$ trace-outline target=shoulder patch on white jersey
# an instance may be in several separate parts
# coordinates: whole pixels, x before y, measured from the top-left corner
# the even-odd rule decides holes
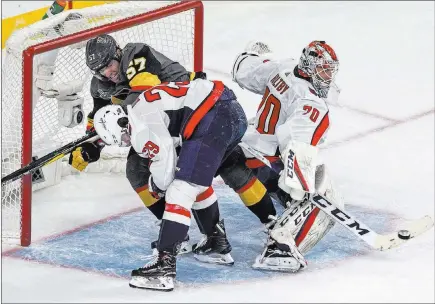
[[[292,81],[293,85],[292,87],[295,93],[302,99],[308,99],[318,101],[324,101],[318,95],[310,83],[303,79],[297,78],[296,76],[292,75]]]

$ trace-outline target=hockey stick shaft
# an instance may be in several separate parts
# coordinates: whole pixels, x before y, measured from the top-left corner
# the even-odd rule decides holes
[[[24,167],[15,171],[4,177],[1,180],[2,185],[8,182],[14,181],[20,178],[24,175],[32,172],[35,170],[54,162],[59,159],[71,152],[76,148],[83,143],[88,142],[92,142],[99,139],[99,137],[95,131],[94,131],[74,141],[63,146],[52,152],[30,163]]]
[[[314,195],[310,195],[310,201],[317,207],[324,212],[336,222],[337,222],[373,248],[379,250],[387,250],[400,245],[412,238],[430,229],[433,225],[433,220],[430,216],[426,216],[420,219],[412,221],[406,228],[386,235],[376,233],[374,230],[347,212],[346,212],[322,195],[315,193]],[[244,149],[277,173],[279,174],[271,165],[269,161],[259,152],[245,143],[242,142],[238,144]],[[403,230],[407,233],[403,236]]]

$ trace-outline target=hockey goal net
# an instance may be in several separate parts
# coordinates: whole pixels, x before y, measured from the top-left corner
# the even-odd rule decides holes
[[[85,135],[86,119],[80,124],[72,128],[63,127],[58,121],[58,99],[40,96],[35,86],[35,71],[45,56],[56,55],[53,83],[63,83],[77,79],[85,81],[83,89],[77,94],[84,97],[83,109],[85,116],[93,109],[93,100],[89,92],[92,75],[86,65],[85,58],[85,44],[87,40],[104,33],[112,35],[122,47],[131,42],[145,42],[170,58],[179,62],[192,72],[202,70],[203,8],[201,1],[164,2],[160,1],[122,1],[114,4],[108,4],[77,10],[68,10],[15,32],[7,41],[2,68],[2,107],[1,138],[2,144],[1,163],[2,177],[7,175],[26,165],[36,158],[44,155],[68,143]],[[16,243],[27,247],[31,241],[31,210],[32,192],[45,186],[44,168],[15,181],[2,185],[2,243]],[[119,157],[121,164],[116,166],[122,171],[125,166],[126,151],[105,147],[102,152],[101,161],[89,165],[88,169],[94,171],[109,170],[101,164],[109,158]],[[65,175],[65,164],[45,174]],[[47,169],[56,164],[49,164]]]

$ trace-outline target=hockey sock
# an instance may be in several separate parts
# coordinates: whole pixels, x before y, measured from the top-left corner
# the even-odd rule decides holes
[[[207,235],[211,235],[215,229],[215,225],[218,223],[220,215],[219,209],[217,200],[213,204],[206,208],[202,209],[192,209],[192,212],[197,223],[201,233]]]
[[[165,208],[165,199],[163,198],[157,199],[153,197],[150,193],[148,189],[148,185],[145,185],[145,186],[135,189],[143,203],[156,217],[158,220],[162,219]]]
[[[272,201],[264,186],[258,179],[254,177],[243,187],[237,191],[241,199],[244,203],[246,207],[254,213],[259,219],[263,223],[267,223],[269,220],[269,215],[276,216],[276,211]]]

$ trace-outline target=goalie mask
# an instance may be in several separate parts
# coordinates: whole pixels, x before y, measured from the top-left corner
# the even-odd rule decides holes
[[[131,145],[130,139],[130,135],[128,131],[128,119],[127,115],[124,111],[121,106],[117,105],[109,105],[102,108],[97,111],[94,117],[94,126],[97,133],[104,142],[109,145],[116,145],[122,147],[126,147]]]
[[[104,34],[89,40],[86,45],[86,63],[89,68],[94,75],[99,79],[105,81],[109,81],[110,79],[104,75],[103,70],[111,64],[113,60],[120,62],[122,52],[116,41],[111,35]]]
[[[320,97],[325,98],[327,97],[329,89],[338,71],[339,65],[339,61],[334,50],[324,41],[313,41],[305,48],[303,50],[298,66],[298,70],[301,76],[311,78],[311,83]]]

